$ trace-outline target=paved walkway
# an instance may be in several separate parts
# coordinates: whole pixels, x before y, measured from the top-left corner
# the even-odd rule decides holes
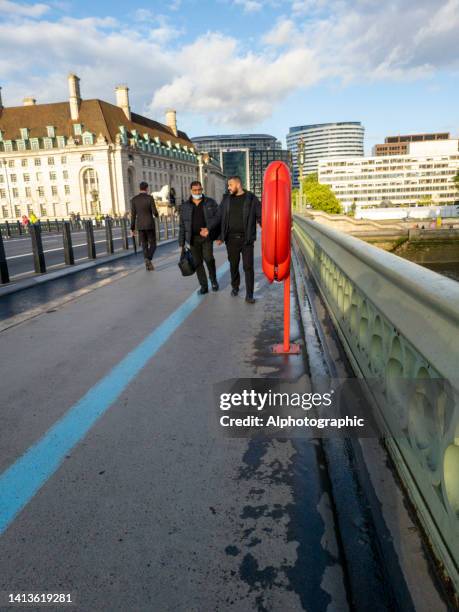
[[[224,610],[347,611],[345,588],[323,460],[316,442],[225,439],[216,428],[212,383],[235,377],[293,377],[308,371],[305,357],[272,357],[268,348],[281,337],[282,285],[268,285],[261,273],[256,274],[256,306],[230,296],[224,249],[216,249],[221,273],[221,291],[201,298],[195,295],[196,279],[179,277],[176,248],[165,246],[158,253],[155,273],[147,273],[141,265],[95,290],[0,333],[2,389],[0,449],[0,591],[53,591],[74,593],[79,611],[146,610],[180,612]],[[14,515],[17,504],[25,507]]]

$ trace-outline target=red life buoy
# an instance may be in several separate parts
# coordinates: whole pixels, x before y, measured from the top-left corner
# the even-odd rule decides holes
[[[262,268],[269,282],[285,280],[289,275],[291,256],[291,180],[289,168],[284,162],[274,161],[269,164],[265,172],[262,199]]]

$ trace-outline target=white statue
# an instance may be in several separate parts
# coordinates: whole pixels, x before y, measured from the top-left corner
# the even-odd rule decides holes
[[[166,184],[157,192],[152,192],[152,194],[151,194],[155,200],[162,202],[169,202],[169,196],[170,188],[168,184]]]

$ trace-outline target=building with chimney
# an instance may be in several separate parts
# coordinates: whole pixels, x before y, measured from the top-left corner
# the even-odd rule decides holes
[[[98,214],[123,215],[129,208],[130,199],[137,193],[140,181],[146,181],[158,200],[166,207],[169,202],[170,189],[174,187],[177,203],[188,196],[190,181],[206,176],[208,195],[217,198],[221,197],[225,185],[221,169],[213,163],[207,165],[204,173],[196,150],[186,133],[178,130],[175,110],[167,110],[165,125],[133,112],[130,107],[128,86],[122,85],[115,88],[116,104],[96,99],[82,99],[79,79],[71,73],[68,77],[69,99],[65,102],[38,104],[34,97],[24,98],[23,106],[3,107],[0,87],[0,219],[12,220],[33,212],[40,217],[67,217],[71,212],[87,216]]]

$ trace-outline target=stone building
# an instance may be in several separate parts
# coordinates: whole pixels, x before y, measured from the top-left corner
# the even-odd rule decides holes
[[[81,96],[79,78],[71,73],[68,78],[69,98],[66,102],[38,104],[34,98],[25,98],[22,107],[3,107],[0,87],[0,219],[11,220],[33,211],[40,217],[67,217],[71,212],[87,216],[98,214],[123,215],[129,208],[130,198],[137,192],[139,181],[146,180],[164,212],[168,207],[170,189],[174,188],[177,202],[188,196],[190,182],[203,174],[215,193],[211,194],[218,199],[224,191],[224,178],[218,165],[206,163],[199,159],[193,144],[185,133],[178,130],[175,110],[167,110],[165,125],[133,112],[130,107],[128,86],[116,87],[116,105],[97,99],[84,100]]]

